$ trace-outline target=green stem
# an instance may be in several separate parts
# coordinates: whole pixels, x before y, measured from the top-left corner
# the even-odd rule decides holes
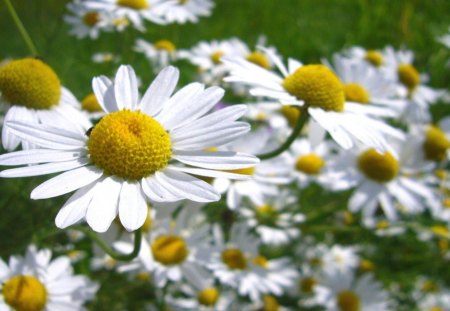
[[[256,156],[262,160],[266,160],[272,158],[273,158],[279,155],[289,148],[291,145],[299,135],[303,127],[308,119],[308,115],[307,110],[297,106],[293,106],[298,109],[299,109],[300,115],[295,126],[290,135],[287,139],[281,146],[274,150],[270,152],[262,154]]]
[[[140,250],[142,237],[142,233],[140,229],[134,231],[134,244],[133,251],[128,254],[122,254],[118,253],[112,248],[104,241],[94,232],[87,228],[79,225],[76,225],[69,228],[80,231],[87,235],[90,239],[97,243],[99,247],[115,260],[120,261],[130,261],[135,258],[136,258]]]
[[[4,0],[5,3],[11,16],[15,23],[21,35],[32,55],[33,55],[37,56],[38,54],[37,50],[24,26],[16,12],[10,0]]]

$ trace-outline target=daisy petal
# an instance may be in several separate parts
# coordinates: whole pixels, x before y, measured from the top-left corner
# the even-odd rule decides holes
[[[128,65],[121,65],[118,70],[115,78],[114,85],[114,91],[117,105],[120,110],[124,108],[134,111],[138,104],[138,91],[137,84],[136,75],[132,67]]]
[[[20,138],[13,134],[10,128],[6,125],[13,121],[17,121],[20,116],[24,113],[27,113],[26,108],[13,106],[7,112],[5,116],[3,121],[2,138],[2,143],[5,150],[11,151],[17,148],[20,143]]]
[[[55,173],[65,171],[71,170],[88,164],[89,160],[86,158],[84,159],[78,159],[70,161],[49,163],[38,165],[28,166],[17,168],[5,170],[0,172],[0,177],[6,178],[19,177],[24,177],[37,176]]]
[[[143,191],[147,196],[150,200],[157,202],[173,202],[182,200],[184,198],[175,193],[173,193],[159,184],[159,183],[154,176],[150,176],[152,177],[143,178],[141,182]]]
[[[108,78],[104,76],[95,77],[92,82],[92,87],[96,97],[100,105],[105,112],[113,112],[119,110],[117,106],[116,101],[114,94],[114,89],[112,81]]]
[[[197,168],[183,167],[170,166],[170,169],[173,170],[187,173],[193,175],[209,177],[218,178],[222,178],[238,180],[246,180],[250,178],[250,176],[248,175],[233,173],[222,171],[213,170]]]
[[[252,167],[259,163],[259,159],[256,157],[248,154],[231,152],[229,151],[207,152],[199,151],[174,151],[173,158],[177,160],[186,164],[203,168],[210,169],[225,170],[229,170],[245,168]]]
[[[140,183],[136,182],[124,182],[120,193],[119,204],[119,217],[121,222],[125,229],[129,231],[133,231],[141,227],[144,223],[146,219],[148,210],[146,201],[141,189]]]
[[[61,151],[57,150],[37,149],[32,149],[30,150],[24,150],[0,155],[0,165],[18,165],[33,164],[49,162],[61,162],[65,161],[74,160],[85,156],[85,151],[81,150],[77,151]]]

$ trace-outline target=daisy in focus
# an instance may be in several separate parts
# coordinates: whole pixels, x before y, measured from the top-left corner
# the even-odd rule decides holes
[[[87,277],[79,275],[73,275],[73,270],[70,264],[70,258],[62,256],[51,260],[51,254],[50,250],[37,250],[34,246],[30,246],[27,250],[25,257],[19,256],[11,256],[8,266],[0,258],[0,310],[9,311],[17,310],[32,311],[39,311],[84,310],[83,305],[87,301],[92,299],[99,286],[90,281]]]
[[[400,131],[380,121],[374,119],[364,114],[362,106],[346,102],[344,88],[341,82],[332,71],[323,65],[304,65],[293,59],[288,59],[288,68],[285,67],[280,58],[273,53],[266,50],[268,54],[280,72],[282,76],[242,59],[227,57],[222,58],[223,63],[230,69],[231,73],[224,81],[238,83],[242,83],[252,86],[249,93],[254,96],[261,96],[275,99],[285,105],[293,105],[302,106],[308,113],[324,130],[328,132],[337,143],[345,149],[349,149],[357,142],[376,148],[381,151],[389,149],[385,137],[392,136],[402,140],[403,135]]]
[[[172,6],[165,6],[161,13],[161,14],[165,20],[170,23],[176,23],[183,24],[187,22],[197,23],[199,21],[199,17],[206,17],[211,15],[211,12],[214,6],[214,1],[210,0],[176,0]]]
[[[34,146],[28,142],[24,141],[12,133],[11,129],[6,126],[6,123],[13,121],[18,121],[31,124],[46,124],[55,126],[75,132],[79,134],[84,132],[91,127],[91,123],[79,109],[79,103],[70,91],[62,86],[58,77],[54,71],[49,66],[39,59],[29,58],[25,58],[11,61],[0,67],[0,101],[4,104],[9,107],[3,120],[2,137],[2,143],[4,148],[9,151],[16,149],[22,141],[23,149],[28,149]]]
[[[0,156],[0,165],[25,165],[24,167],[9,169],[0,173],[0,177],[15,177],[32,176],[63,172],[40,185],[31,192],[31,199],[41,199],[50,198],[76,191],[63,206],[56,218],[56,225],[60,228],[65,228],[83,219],[97,232],[105,232],[118,214],[123,226],[129,231],[136,230],[144,224],[147,214],[147,201],[172,202],[184,199],[200,202],[218,201],[221,195],[209,184],[191,175],[244,179],[249,178],[244,175],[224,171],[253,167],[259,160],[253,156],[229,151],[207,152],[201,150],[226,144],[250,130],[248,123],[234,121],[245,113],[246,106],[237,105],[207,114],[225,93],[218,87],[205,88],[201,83],[191,83],[172,95],[179,77],[179,70],[173,67],[167,67],[157,76],[140,100],[138,92],[136,75],[130,66],[120,66],[114,82],[103,76],[93,79],[93,89],[98,101],[107,114],[91,129],[85,134],[53,126],[35,125],[17,121],[8,122],[8,127],[13,134],[42,148],[38,150],[20,151]]]
[[[152,65],[152,70],[155,72],[159,72],[163,68],[169,65],[178,58],[178,54],[175,45],[171,41],[167,40],[160,40],[153,43],[148,42],[142,39],[137,39],[135,45],[134,50],[137,52],[143,53]]]

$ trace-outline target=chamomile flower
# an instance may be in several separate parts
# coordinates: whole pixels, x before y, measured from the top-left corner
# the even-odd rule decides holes
[[[229,82],[242,83],[252,86],[250,94],[254,96],[261,96],[276,99],[281,103],[288,105],[297,105],[304,106],[307,112],[322,128],[328,132],[341,147],[348,149],[354,145],[357,141],[382,151],[389,148],[384,136],[392,136],[402,139],[404,134],[380,121],[371,118],[363,113],[364,108],[359,105],[346,102],[344,89],[342,83],[330,69],[323,65],[303,65],[294,59],[289,59],[287,69],[282,63],[281,59],[269,51],[266,51],[282,74],[281,76],[245,60],[237,58],[227,57],[222,58],[223,63],[231,70],[231,75],[223,80]]]
[[[374,49],[366,49],[362,47],[358,46],[353,47],[348,49],[342,52],[341,55],[353,61],[359,62],[363,62],[373,67],[378,69],[382,68],[385,63],[384,55],[383,55],[382,51]]]
[[[344,273],[349,273],[358,266],[359,262],[359,257],[354,247],[346,247],[338,245],[334,245],[324,253],[322,257],[322,267],[323,271],[330,272],[338,271]]]
[[[105,232],[118,213],[122,225],[129,231],[135,230],[144,224],[147,213],[147,199],[157,202],[171,202],[187,199],[200,202],[217,201],[221,196],[211,185],[191,175],[244,179],[248,176],[223,171],[253,167],[259,160],[251,155],[232,152],[206,152],[201,150],[226,144],[249,130],[249,124],[234,121],[245,113],[245,107],[238,105],[208,114],[211,109],[223,95],[223,90],[217,87],[206,88],[201,84],[193,82],[171,96],[178,80],[179,72],[175,67],[167,67],[158,75],[140,100],[134,70],[129,66],[120,66],[114,82],[103,76],[93,79],[93,91],[106,114],[91,130],[84,134],[52,126],[34,125],[17,121],[8,123],[10,132],[44,149],[21,151],[0,156],[0,165],[17,165],[40,164],[6,170],[0,173],[1,177],[17,177],[42,175],[59,172],[63,173],[45,182],[31,192],[31,199],[49,198],[76,191],[63,206],[56,218],[57,227],[64,228],[84,219],[96,232]]]
[[[30,246],[27,250],[25,257],[19,256],[11,256],[8,266],[0,259],[0,309],[5,311],[22,310],[36,310],[49,311],[72,310],[84,310],[82,306],[86,301],[92,299],[98,288],[96,284],[90,281],[86,276],[74,276],[69,257],[62,256],[51,260],[51,254],[50,250],[37,250],[34,246]]]
[[[66,4],[69,11],[70,11],[71,15],[64,16],[64,21],[71,25],[71,29],[69,33],[75,36],[79,39],[89,37],[92,39],[97,39],[101,31],[106,31],[111,30],[110,20],[107,15],[103,12],[99,11],[90,10],[85,6],[83,2],[77,1]]]
[[[97,52],[92,55],[91,60],[95,63],[105,63],[116,62],[120,59],[116,55],[110,52]]]
[[[161,16],[161,10],[173,4],[169,1],[161,0],[88,0],[83,3],[87,9],[103,12],[112,16],[113,20],[129,20],[136,29],[143,32],[145,29],[144,24],[144,20],[159,24],[166,24],[165,20]]]
[[[351,311],[355,310],[372,311],[380,311],[389,310],[389,298],[386,291],[384,291],[381,285],[373,279],[372,275],[365,274],[357,279],[352,271],[343,272],[335,271],[334,272],[325,274],[319,284],[314,287],[315,297],[316,303],[324,306],[327,311]]]
[[[13,134],[11,129],[5,123],[18,121],[31,124],[47,124],[73,131],[79,134],[84,132],[92,125],[89,121],[78,109],[79,103],[70,91],[62,86],[58,77],[54,71],[46,64],[42,60],[31,58],[25,58],[12,61],[0,67],[0,101],[9,107],[4,118],[2,133],[2,143],[4,148],[10,151],[16,149],[21,142],[24,149],[31,148],[30,143],[24,141],[17,136]]]
[[[99,103],[94,93],[90,93],[81,100],[81,108],[84,113],[85,113],[90,120],[97,120],[104,116],[106,114],[105,113]]]
[[[255,230],[261,238],[262,242],[268,244],[285,244],[299,236],[300,232],[297,225],[305,220],[305,216],[298,212],[298,203],[296,197],[291,194],[287,191],[283,191],[275,197],[265,197],[265,204],[256,206],[244,206],[238,209],[238,212],[243,216],[250,228],[254,228]]]
[[[150,43],[142,39],[137,39],[135,45],[134,50],[144,54],[146,58],[151,62],[152,68],[155,72],[159,72],[162,68],[167,66],[171,63],[177,59],[177,53],[175,45],[171,41],[163,39],[164,40],[159,40],[153,43]]]
[[[170,6],[165,6],[161,13],[161,14],[165,20],[170,23],[176,23],[183,24],[187,22],[197,23],[200,17],[206,17],[211,15],[212,8],[214,7],[214,2],[211,0],[177,0]]]

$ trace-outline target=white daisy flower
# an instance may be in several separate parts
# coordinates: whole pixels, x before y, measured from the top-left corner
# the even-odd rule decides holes
[[[336,271],[332,273],[326,273],[320,283],[314,287],[315,297],[316,303],[324,306],[326,311],[351,311],[355,310],[370,311],[380,311],[389,310],[389,298],[386,291],[384,291],[381,285],[373,279],[372,275],[365,274],[357,279],[352,271],[344,272]]]
[[[450,49],[450,26],[448,29],[448,33],[442,36],[438,37],[438,41],[443,44],[448,48]]]
[[[150,62],[152,64],[152,68],[155,72],[159,72],[160,70],[176,60],[178,56],[175,45],[170,41],[165,39],[157,41],[152,44],[142,39],[136,39],[134,50],[137,52],[143,53]]]
[[[384,55],[383,55],[382,51],[373,49],[366,49],[362,47],[358,46],[354,46],[342,52],[341,55],[353,61],[363,62],[373,67],[378,69],[382,68],[385,63]]]
[[[79,110],[79,103],[70,91],[62,86],[57,75],[49,66],[39,59],[26,58],[9,62],[0,68],[0,84],[1,102],[9,107],[4,118],[2,133],[2,143],[4,148],[9,151],[16,149],[22,141],[23,149],[30,149],[32,145],[13,134],[11,129],[6,126],[6,123],[18,121],[28,124],[45,124],[54,126],[76,132],[77,134],[84,133],[91,125],[90,121]]]
[[[161,16],[162,11],[168,7],[172,6],[172,2],[164,0],[87,0],[83,2],[87,9],[103,12],[111,15],[113,19],[118,20],[115,22],[122,20],[129,20],[138,31],[145,31],[144,20],[146,20],[158,24],[165,24],[166,22]]]
[[[141,100],[138,93],[135,74],[131,66],[120,66],[114,82],[103,76],[93,79],[93,90],[106,115],[86,135],[53,126],[33,125],[17,121],[8,123],[10,132],[45,149],[16,152],[0,156],[0,165],[17,165],[40,164],[6,170],[0,173],[0,177],[18,177],[42,175],[59,172],[63,173],[45,182],[31,192],[31,199],[45,199],[76,191],[56,216],[56,226],[65,228],[85,218],[88,224],[97,232],[105,232],[118,213],[122,225],[129,231],[135,230],[143,225],[147,214],[147,199],[157,202],[172,202],[184,199],[200,202],[219,201],[220,195],[212,186],[190,174],[212,177],[247,179],[247,176],[223,171],[251,167],[260,161],[256,158],[246,154],[231,152],[205,152],[200,150],[225,144],[249,131],[249,124],[234,121],[245,113],[245,106],[238,105],[208,114],[211,109],[223,95],[223,90],[217,87],[206,88],[201,84],[193,82],[171,96],[179,77],[178,69],[168,66],[155,79]]]
[[[170,23],[176,23],[183,24],[187,22],[197,23],[200,17],[206,17],[211,15],[211,12],[214,6],[214,1],[210,0],[177,0],[170,6],[165,6],[161,11],[162,17]]]
[[[58,311],[64,310],[71,311],[84,310],[82,306],[87,300],[91,300],[99,286],[90,281],[87,277],[79,275],[73,275],[73,271],[69,258],[62,256],[51,260],[51,254],[50,250],[42,250],[38,251],[34,246],[30,246],[27,251],[25,257],[17,256],[10,257],[8,266],[0,258],[0,311],[27,310]]]
[[[280,58],[266,50],[268,54],[281,72],[281,76],[242,59],[227,57],[222,58],[223,63],[231,70],[230,76],[225,78],[224,81],[242,83],[252,86],[250,94],[254,96],[262,96],[279,100],[282,104],[305,106],[308,113],[323,129],[327,131],[340,146],[346,149],[351,148],[357,141],[382,151],[386,150],[388,146],[384,136],[392,136],[402,139],[404,134],[380,121],[371,118],[362,113],[364,108],[357,104],[346,102],[343,85],[333,72],[324,65],[304,65],[293,59],[289,59],[287,69],[283,64]]]
[[[94,93],[90,93],[81,100],[81,108],[82,110],[87,116],[90,120],[97,120],[104,116],[105,114]]]
[[[285,244],[298,237],[300,233],[300,231],[297,226],[305,220],[304,215],[298,212],[298,199],[287,191],[283,191],[275,197],[269,197],[265,198],[265,204],[257,206],[244,206],[238,209],[238,212],[245,218],[246,222],[250,228],[254,228],[255,230],[261,238],[262,242],[268,244]]]
[[[322,256],[322,269],[328,273],[331,273],[335,271],[338,271],[342,273],[348,273],[355,269],[358,265],[360,260],[354,247],[345,247],[338,245],[334,245],[328,249]]]
[[[297,277],[296,269],[292,266],[288,258],[280,258],[273,260],[269,260],[258,253],[259,241],[250,235],[246,226],[242,223],[233,225],[228,241],[225,241],[221,231],[218,227],[214,227],[214,238],[215,242],[214,246],[203,260],[206,262],[206,266],[211,270],[221,283],[237,289],[239,295],[247,296],[253,301],[259,301],[264,294],[282,295],[286,288],[291,287]]]
[[[85,3],[79,1],[75,1],[67,4],[67,9],[69,10],[71,15],[64,16],[64,21],[72,27],[69,33],[70,34],[75,36],[79,39],[89,37],[92,39],[97,39],[101,31],[107,31],[111,30],[111,22],[105,12],[89,10],[84,4]]]
[[[116,62],[120,59],[115,54],[108,52],[97,52],[92,55],[91,60],[95,63],[103,63]]]

